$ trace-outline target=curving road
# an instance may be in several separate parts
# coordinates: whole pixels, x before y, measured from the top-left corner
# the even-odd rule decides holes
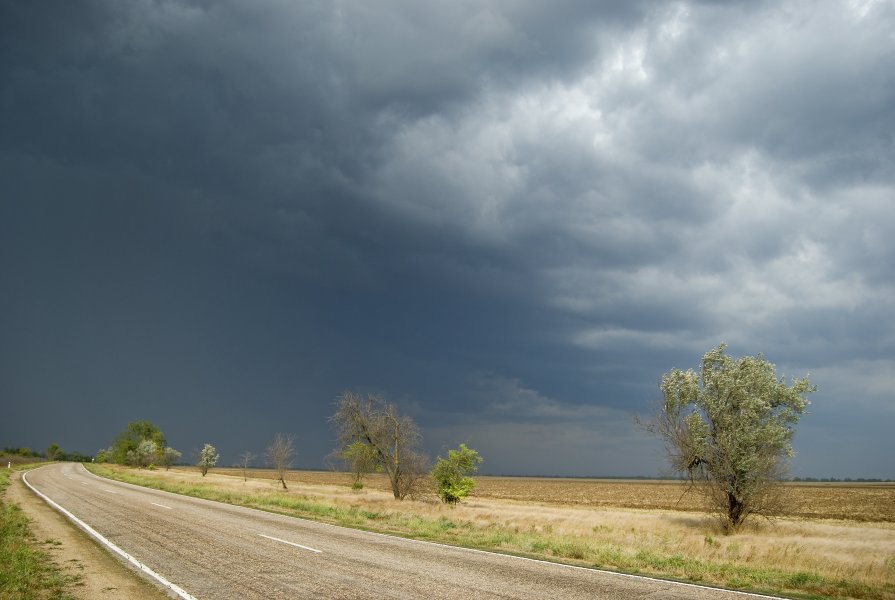
[[[64,462],[27,472],[27,483],[126,553],[180,589],[182,598],[213,599],[326,598],[428,598],[582,599],[587,598],[713,599],[746,600],[760,596],[648,579],[402,539],[298,519],[142,488],[93,476],[78,464]]]

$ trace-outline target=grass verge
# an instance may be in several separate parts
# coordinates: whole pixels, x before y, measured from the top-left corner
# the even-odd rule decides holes
[[[401,505],[376,510],[362,505],[341,505],[313,499],[292,491],[234,491],[209,482],[177,482],[142,471],[123,470],[102,465],[87,465],[90,470],[98,475],[151,488],[355,528],[405,537],[595,568],[653,576],[708,585],[802,598],[850,598],[880,600],[895,598],[895,587],[886,582],[878,586],[848,580],[825,577],[822,573],[778,568],[773,566],[724,560],[710,560],[686,555],[671,548],[663,550],[647,549],[600,541],[591,537],[556,534],[548,527],[521,528],[494,522],[484,523],[443,516],[436,518],[419,515]]]
[[[9,486],[12,469],[1,469],[0,474],[0,600],[13,600],[48,599],[60,600],[73,598],[68,589],[78,582],[79,576],[62,574],[46,551],[41,546],[29,529],[29,520],[18,505],[5,499],[5,490]],[[14,470],[23,470],[26,465],[19,465]],[[44,543],[53,544],[53,540],[48,540]]]

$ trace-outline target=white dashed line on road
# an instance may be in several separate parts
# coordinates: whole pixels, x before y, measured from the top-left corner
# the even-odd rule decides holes
[[[310,551],[316,553],[321,553],[323,551],[299,544],[263,534],[258,534],[259,536],[275,541]]]
[[[149,503],[151,504],[165,509],[172,510],[173,510],[172,507],[167,506],[153,502]]]
[[[108,489],[103,489],[103,491],[113,494],[119,494],[117,493],[119,492]]]

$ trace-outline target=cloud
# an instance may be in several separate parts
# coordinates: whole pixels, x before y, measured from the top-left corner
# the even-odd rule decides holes
[[[490,373],[476,373],[469,378],[471,396],[479,407],[477,411],[468,413],[454,422],[427,427],[426,432],[431,447],[444,448],[463,442],[479,450],[487,461],[485,472],[508,474],[547,474],[554,472],[557,459],[562,456],[563,472],[573,475],[623,475],[629,462],[655,459],[656,447],[637,428],[630,413],[594,402],[573,403],[556,400],[524,385],[521,381]]]
[[[894,9],[890,2],[666,2],[454,3],[449,5],[201,2],[173,1],[129,4],[90,3],[75,10],[6,3],[0,22],[0,183],[11,200],[0,204],[0,271],[16,294],[0,296],[0,311],[13,324],[2,380],[16,393],[50,400],[128,397],[142,380],[141,402],[156,396],[219,405],[224,413],[259,388],[259,405],[280,407],[284,398],[302,396],[317,414],[344,387],[364,385],[419,406],[419,415],[470,415],[469,426],[509,445],[514,435],[540,432],[583,453],[611,453],[610,445],[587,449],[587,422],[607,440],[625,412],[645,409],[655,396],[655,380],[668,368],[693,366],[705,350],[725,340],[735,354],[764,352],[768,358],[819,377],[818,405],[844,381],[856,381],[865,415],[886,414],[885,375],[893,347],[895,148]],[[38,364],[72,374],[66,385],[40,380]],[[652,468],[644,455],[620,450],[633,470]],[[319,432],[307,431],[318,449],[329,443]]]

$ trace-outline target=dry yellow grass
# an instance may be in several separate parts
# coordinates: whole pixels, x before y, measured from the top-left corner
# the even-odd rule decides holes
[[[706,509],[699,494],[687,493],[687,483],[670,480],[660,481],[481,476],[476,478],[477,485],[473,496],[478,499],[500,499],[583,507],[603,507],[653,509],[692,512],[700,512]],[[895,483],[789,483],[784,486],[783,511],[777,516],[895,523]],[[350,476],[344,473],[324,471],[293,471],[290,476],[297,481],[310,484],[344,486],[351,482]],[[365,481],[366,487],[385,491],[389,489],[388,479],[382,475],[371,475]],[[272,470],[254,469],[250,471],[254,477],[271,477]],[[218,469],[218,472],[240,474],[239,469]]]
[[[497,547],[511,552],[590,560],[590,556],[623,555],[628,562],[602,558],[601,566],[630,569],[632,555],[643,556],[641,571],[724,585],[736,585],[737,578],[728,573],[740,568],[759,570],[770,569],[792,573],[794,578],[822,577],[829,582],[848,582],[848,594],[827,592],[842,597],[895,598],[895,522],[871,519],[877,514],[887,518],[892,506],[877,507],[874,502],[891,498],[893,486],[838,486],[816,485],[793,486],[793,491],[813,502],[809,510],[800,504],[791,514],[768,521],[756,518],[737,536],[723,536],[714,519],[692,509],[700,508],[694,499],[680,499],[682,488],[678,482],[641,482],[481,477],[475,498],[452,509],[436,502],[395,501],[382,478],[372,477],[361,492],[349,488],[350,477],[341,473],[292,471],[288,477],[290,495],[343,508],[351,508],[388,517],[382,523],[414,518],[441,522],[450,521],[452,527],[482,532],[509,532],[505,541],[497,541]],[[211,484],[227,490],[260,494],[274,493],[277,485],[264,470],[252,470],[250,479],[244,482],[238,469],[216,470],[203,479],[194,469],[175,469],[151,474],[186,485]],[[805,517],[820,512],[819,506],[830,506],[834,497],[840,504],[825,511],[823,517],[838,517],[847,513],[853,519]],[[704,564],[711,568],[675,567],[685,558],[687,563]],[[555,548],[562,543],[574,549],[564,554]],[[389,527],[373,523],[369,528]]]

